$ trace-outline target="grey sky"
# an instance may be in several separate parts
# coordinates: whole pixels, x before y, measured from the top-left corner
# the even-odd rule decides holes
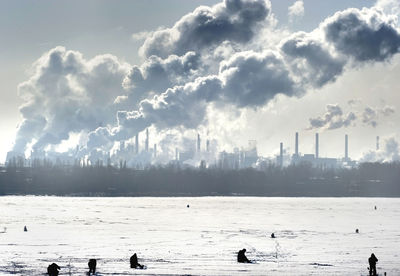
[[[80,51],[86,60],[100,54],[111,54],[132,65],[140,66],[143,61],[138,54],[138,50],[143,41],[132,40],[132,34],[144,31],[153,31],[162,26],[170,27],[180,18],[200,5],[206,5],[210,6],[221,1],[157,0],[133,1],[26,1],[0,1],[0,94],[1,98],[0,105],[0,162],[4,161],[5,155],[12,145],[16,131],[16,125],[22,120],[18,110],[21,101],[17,95],[17,85],[32,76],[32,64],[44,53],[57,46],[63,46],[68,50]],[[371,7],[376,1],[351,1],[347,0],[335,1],[304,0],[305,15],[290,24],[288,17],[288,8],[296,1],[275,1],[271,0],[272,12],[276,17],[279,26],[287,28],[292,31],[310,31],[317,27],[325,18],[349,7]],[[266,137],[249,129],[248,124],[241,130],[263,141],[259,142],[261,152],[265,154],[274,149],[273,144],[280,137],[291,135],[288,128],[280,136],[277,132],[274,137]],[[334,98],[330,101],[318,99],[320,113],[304,114],[304,121],[323,115],[325,106],[329,104],[338,104],[340,99]],[[253,138],[238,133],[238,141],[241,145],[248,139]],[[398,135],[393,129],[391,133],[389,125],[385,130],[383,135]],[[373,100],[369,96],[359,95],[365,103]],[[383,108],[385,104],[376,103],[374,108]],[[393,98],[391,104],[397,105],[397,98]],[[274,113],[273,109],[270,104],[268,108]],[[321,90],[329,90],[330,86]],[[298,101],[306,101],[307,97]],[[272,146],[266,145],[268,140]],[[387,98],[382,100],[390,103]],[[272,131],[267,128],[266,133]],[[348,113],[351,109],[343,111]]]

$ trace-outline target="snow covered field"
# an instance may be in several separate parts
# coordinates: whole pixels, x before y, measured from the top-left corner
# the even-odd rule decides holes
[[[378,272],[381,276],[385,270],[388,276],[400,274],[400,199],[376,198],[269,198],[235,197],[171,198],[118,198],[24,197],[9,196],[0,198],[0,275],[44,275],[49,264],[55,262],[62,267],[60,275],[85,275],[88,258],[97,258],[98,275],[367,275],[368,258],[373,251],[378,258]],[[136,252],[140,262],[148,267],[145,271],[129,269],[129,257]],[[246,255],[256,264],[240,264],[236,262],[236,251],[247,248]],[[276,236],[275,240],[270,238],[272,231]],[[22,231],[25,224],[29,232]],[[356,228],[360,230],[359,234],[354,233]]]

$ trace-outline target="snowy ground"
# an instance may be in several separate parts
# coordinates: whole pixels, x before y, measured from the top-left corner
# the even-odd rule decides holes
[[[378,258],[378,272],[382,275],[385,270],[388,276],[400,274],[400,199],[372,198],[262,198],[240,197],[166,198],[79,198],[57,197],[0,197],[0,275],[14,274],[21,275],[44,275],[49,264],[55,262],[61,266],[61,275],[85,275],[88,258],[98,258],[98,275],[367,275],[368,257],[373,251]],[[248,259],[255,260],[256,264],[240,264],[236,262],[236,251],[246,247]],[[140,263],[147,265],[147,270],[133,270],[129,268],[129,257],[136,252]],[[277,239],[269,238],[273,231]],[[25,224],[29,232],[22,232]],[[359,234],[354,233],[356,228],[360,230]]]

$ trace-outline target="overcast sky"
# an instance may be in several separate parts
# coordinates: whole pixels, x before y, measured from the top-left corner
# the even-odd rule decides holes
[[[61,151],[78,143],[89,153],[95,149],[109,151],[116,142],[127,140],[149,127],[154,143],[168,144],[201,135],[218,141],[218,149],[231,151],[234,147],[246,147],[248,140],[256,140],[261,155],[270,156],[277,153],[281,141],[289,152],[293,152],[294,132],[300,133],[300,153],[313,153],[315,132],[320,132],[320,156],[340,157],[344,156],[344,134],[349,134],[350,157],[360,158],[375,147],[375,139],[378,134],[382,141],[399,141],[400,38],[397,1],[308,0],[300,1],[227,0],[223,1],[184,0],[102,1],[34,1],[2,0],[0,4],[0,133],[0,162],[4,162],[8,151],[27,152],[31,150]]]

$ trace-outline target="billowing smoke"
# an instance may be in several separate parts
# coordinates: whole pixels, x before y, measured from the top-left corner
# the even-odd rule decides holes
[[[369,125],[375,128],[378,124],[379,117],[382,116],[387,117],[395,113],[395,111],[394,107],[388,106],[382,107],[384,108],[380,108],[372,109],[374,108],[367,106],[364,110],[362,114],[362,122],[367,125]]]
[[[348,114],[343,114],[341,107],[337,104],[334,105],[329,103],[326,107],[326,113],[321,117],[314,118],[310,119],[310,125],[309,129],[315,129],[313,128],[324,129],[328,129],[330,130],[350,126],[352,122],[353,122],[357,119],[356,115],[352,112],[346,113]]]
[[[226,0],[211,7],[202,6],[178,20],[173,27],[155,31],[145,41],[140,51],[146,59],[141,66],[129,66],[110,55],[99,56],[86,61],[81,54],[58,47],[48,52],[35,63],[35,74],[27,81],[20,85],[19,91],[25,102],[21,109],[24,120],[20,125],[14,149],[22,153],[31,142],[36,150],[42,150],[68,139],[72,133],[84,133],[87,137],[86,152],[101,150],[108,151],[115,146],[115,142],[128,140],[151,125],[159,131],[177,128],[194,129],[212,123],[207,121],[207,109],[211,106],[217,109],[231,107],[239,112],[247,108],[256,109],[264,106],[280,94],[289,97],[300,97],[309,89],[319,88],[337,79],[350,66],[361,66],[368,62],[386,61],[399,51],[400,35],[391,18],[376,8],[362,9],[349,9],[331,16],[312,32],[299,32],[289,35],[272,48],[258,42],[257,33],[261,33],[261,28],[271,28],[270,31],[286,33],[269,24],[271,20],[270,2],[262,0]],[[317,127],[336,128],[348,125],[357,118],[354,113],[344,114],[338,106],[329,106],[327,114],[311,122]],[[215,54],[225,59],[214,59]]]
[[[90,60],[85,60],[80,53],[66,50],[62,47],[57,47],[44,54],[34,65],[35,74],[28,80],[18,87],[20,97],[24,100],[24,104],[19,108],[24,120],[19,127],[13,151],[23,153],[28,143],[35,141],[33,148],[40,151],[49,145],[56,145],[69,138],[70,133],[84,131],[89,132],[101,126],[111,125],[116,123],[115,115],[118,108],[114,103],[115,97],[124,93],[121,84],[129,68],[126,64],[120,63],[116,57],[109,55],[97,56]]]
[[[328,104],[326,107],[326,113],[322,116],[317,117],[309,119],[310,125],[308,129],[324,129],[331,130],[340,128],[344,127],[355,126],[358,118],[363,124],[371,126],[375,128],[378,125],[379,117],[383,116],[387,117],[395,113],[394,107],[389,106],[385,106],[381,108],[374,108],[367,106],[361,111],[355,110],[356,102],[352,100],[348,103],[352,106],[353,111],[349,112],[345,115],[342,109],[338,104]]]
[[[304,3],[302,0],[298,0],[292,4],[288,9],[288,14],[289,20],[290,22],[294,22],[297,18],[302,17],[304,14]]]
[[[399,161],[400,159],[399,144],[395,138],[394,137],[390,137],[384,141],[384,146],[382,149],[375,151],[369,151],[363,154],[362,158],[359,160],[362,162],[386,162]]]
[[[333,45],[336,51],[345,55],[351,57],[360,62],[367,61],[382,61],[387,59],[399,52],[400,42],[400,37],[394,19],[385,15],[381,10],[373,8],[370,9],[364,8],[362,10],[354,9],[349,9],[342,12],[338,12],[333,16],[325,21],[322,25],[325,35],[326,40]]]
[[[174,55],[170,55],[166,60],[156,56],[152,56],[145,61],[141,66],[133,66],[129,73],[125,78],[123,84],[124,88],[129,91],[126,96],[120,96],[117,98],[117,102],[125,105],[126,108],[137,108],[137,104],[141,101],[152,96],[160,94],[170,87],[174,87],[176,85],[181,85],[193,80],[199,75],[201,67],[200,60],[200,56],[194,52],[188,52],[181,57]]]
[[[207,48],[219,45],[225,41],[231,41],[239,43],[247,43],[256,35],[256,28],[260,23],[264,22],[270,13],[270,2],[263,0],[224,0],[223,2],[211,7],[201,6],[196,9],[192,12],[184,16],[179,20],[171,28],[155,31],[144,43],[140,50],[141,54],[147,57],[154,55],[165,58],[172,54],[183,55],[190,51],[200,52]]]

